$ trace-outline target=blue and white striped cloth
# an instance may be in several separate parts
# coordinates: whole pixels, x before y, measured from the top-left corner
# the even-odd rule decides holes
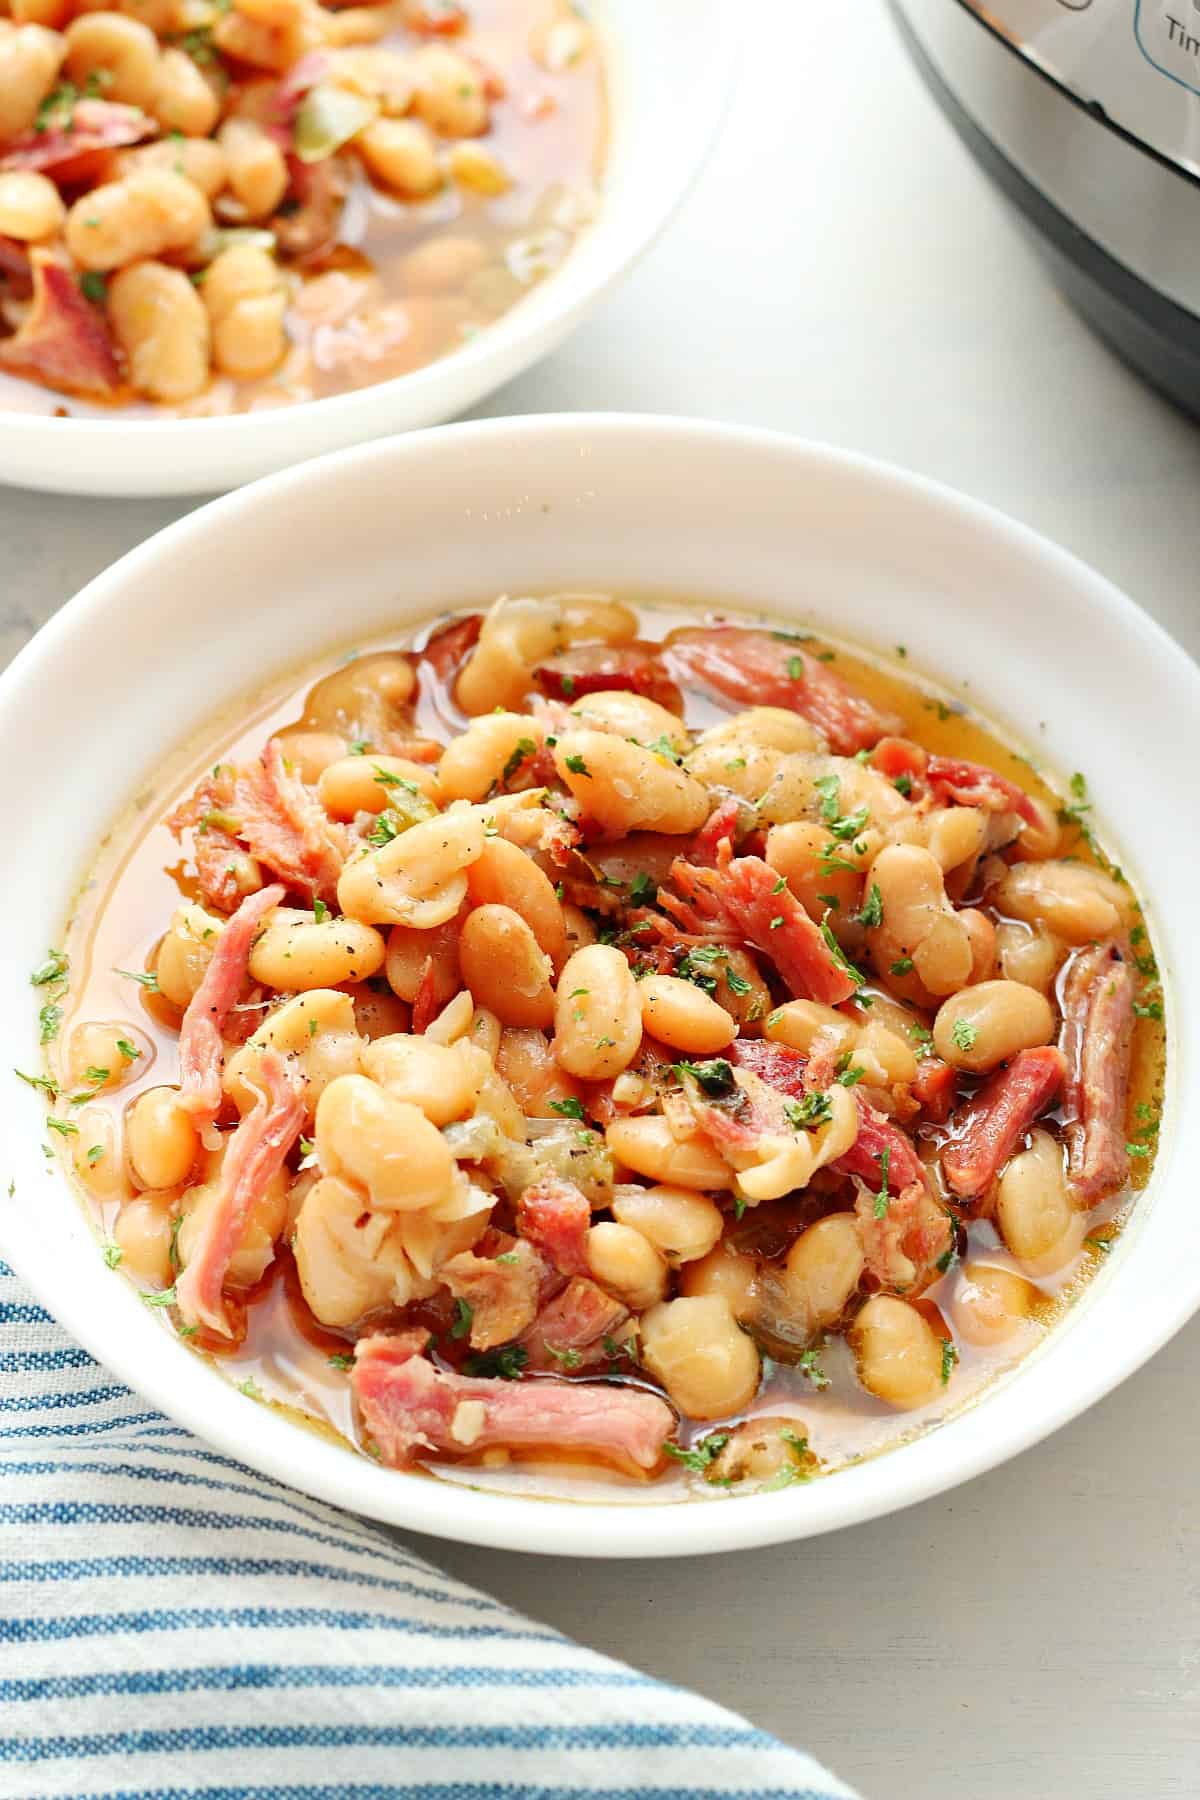
[[[647,1678],[522,1617],[414,1557],[384,1530],[282,1487],[209,1450],[140,1401],[69,1340],[0,1262],[0,1796],[175,1800],[386,1800],[854,1800],[853,1793],[806,1756],[697,1696]]]

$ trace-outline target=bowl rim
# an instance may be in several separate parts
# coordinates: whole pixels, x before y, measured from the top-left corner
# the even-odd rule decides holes
[[[631,1504],[528,1499],[368,1467],[370,1495],[346,1488],[363,1459],[340,1445],[318,1470],[296,1468],[296,1443],[316,1441],[284,1416],[258,1407],[251,1453],[227,1384],[223,1400],[207,1410],[176,1402],[168,1373],[137,1359],[143,1345],[106,1329],[110,1315],[84,1311],[61,1320],[71,1334],[136,1392],[228,1455],[300,1491],[402,1528],[495,1548],[596,1557],[658,1557],[757,1547],[839,1529],[918,1503],[995,1467],[1068,1423],[1135,1372],[1200,1308],[1200,1269],[1146,1320],[1136,1343],[1090,1365],[1076,1385],[1027,1408],[1022,1422],[912,1473],[908,1452],[932,1437],[949,1441],[956,1417],[859,1465],[884,1463],[897,1479],[880,1490],[859,1489],[853,1468],[803,1489],[803,1507],[795,1490],[704,1502]],[[758,428],[637,413],[564,413],[464,422],[359,445],[283,470],[199,507],[127,553],[67,602],[21,650],[0,679],[0,740],[8,703],[28,679],[48,680],[60,642],[102,621],[130,576],[169,562],[176,550],[252,517],[259,504],[283,492],[349,475],[377,458],[421,457],[432,443],[518,451],[522,442],[571,444],[603,438],[639,447],[704,446],[717,455],[776,457],[801,474],[805,468],[829,471],[1002,543],[1142,641],[1149,659],[1169,660],[1191,693],[1194,717],[1200,718],[1200,668],[1161,625],[1081,559],[990,506],[937,481],[857,453]],[[1112,1257],[1089,1281],[1089,1294],[1108,1290],[1137,1251],[1138,1232],[1171,1174],[1181,1123],[1177,1097],[1181,1061],[1180,1006],[1168,1004],[1167,1088],[1156,1168]],[[39,1253],[31,1234],[14,1248],[0,1228],[0,1249],[56,1318],[52,1259]],[[1088,1307],[1075,1305],[1036,1349],[986,1388],[980,1402],[1010,1385],[1077,1326]],[[83,1204],[61,1171],[55,1171],[84,1219]],[[124,1284],[134,1312],[146,1317],[131,1286]]]
[[[51,491],[151,496],[220,490],[227,486],[218,467],[201,477],[190,466],[183,475],[169,473],[173,456],[193,464],[222,452],[246,462],[269,458],[283,419],[305,440],[299,455],[309,457],[410,429],[424,429],[475,404],[555,349],[630,272],[667,229],[703,173],[728,117],[744,61],[749,21],[740,9],[714,0],[707,10],[703,80],[693,86],[679,118],[684,130],[667,164],[671,172],[655,206],[644,216],[601,183],[599,210],[559,269],[478,334],[430,362],[393,378],[279,408],[194,418],[67,417],[0,409],[0,423],[6,439],[6,464],[19,466],[22,454],[41,458],[64,446],[97,459],[106,470],[119,469],[125,451],[161,458],[162,482],[88,476],[50,486],[41,474],[23,484],[18,474],[0,477],[7,484]],[[636,52],[636,44],[626,43],[605,12],[596,22],[604,45],[611,109],[616,117],[624,104],[623,66]],[[571,275],[579,249],[598,238],[605,255],[583,285]],[[606,176],[622,136],[619,126],[608,146]],[[401,406],[413,417],[410,426],[396,421]]]

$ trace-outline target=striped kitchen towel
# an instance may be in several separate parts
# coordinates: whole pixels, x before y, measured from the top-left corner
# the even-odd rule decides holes
[[[0,1262],[0,1797],[293,1800],[732,1800],[855,1800],[850,1790],[808,1758],[714,1704],[594,1653],[448,1577],[402,1548],[386,1530],[304,1497],[211,1451],[140,1401],[70,1340]]]

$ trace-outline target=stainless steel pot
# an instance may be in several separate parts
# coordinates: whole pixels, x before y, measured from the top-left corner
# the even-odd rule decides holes
[[[903,37],[930,88],[967,145],[1020,213],[1069,296],[1113,346],[1177,403],[1200,415],[1200,0],[954,0],[888,0]]]

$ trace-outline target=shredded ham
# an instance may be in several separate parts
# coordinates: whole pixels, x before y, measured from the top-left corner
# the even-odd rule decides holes
[[[232,1335],[222,1291],[229,1264],[239,1244],[250,1212],[286,1159],[302,1127],[306,1112],[303,1079],[273,1047],[263,1051],[260,1063],[262,1087],[252,1108],[229,1138],[220,1170],[218,1188],[186,1267],[176,1283],[176,1302],[184,1321],[227,1337]]]
[[[454,1297],[470,1307],[472,1315],[468,1339],[473,1349],[484,1351],[515,1340],[534,1323],[548,1272],[542,1258],[529,1243],[506,1237],[503,1249],[484,1257],[471,1251],[461,1252],[444,1263],[438,1273]]]
[[[934,1056],[925,1056],[919,1063],[917,1077],[911,1085],[911,1095],[926,1118],[936,1123],[945,1123],[952,1109],[956,1088],[956,1072],[953,1067]]]
[[[237,770],[233,803],[238,823],[238,835],[256,859],[277,875],[289,888],[300,890],[331,904],[336,902],[336,889],[346,850],[343,834],[327,818],[315,795],[287,764],[281,739],[271,738],[260,761]]]
[[[924,1170],[908,1137],[856,1091],[859,1120],[858,1136],[852,1148],[828,1166],[834,1173],[857,1177],[878,1192],[881,1187],[886,1152],[889,1189],[894,1194],[924,1180]],[[807,1092],[827,1087],[833,1076],[833,1065],[827,1058],[824,1067],[788,1046],[752,1039],[737,1039],[724,1054],[737,1067],[757,1075],[764,1083],[790,1098],[801,1099]]]
[[[687,861],[690,865],[711,868],[717,867],[722,857],[731,857],[740,814],[740,803],[736,797],[730,795],[718,805],[692,840],[688,848]],[[722,844],[729,845],[728,851],[722,851]]]
[[[289,176],[289,190],[284,209],[271,216],[267,224],[275,236],[279,255],[300,266],[322,260],[335,245],[350,181],[346,159],[336,156],[308,165],[290,153],[286,157]]]
[[[616,1334],[630,1317],[627,1307],[585,1276],[575,1276],[559,1294],[545,1304],[521,1340],[528,1353],[528,1369],[562,1371],[611,1362],[610,1348]]]
[[[111,397],[120,387],[121,376],[103,313],[84,298],[72,274],[43,249],[29,252],[33,292],[27,315],[14,335],[0,340],[0,368],[60,390],[94,398]]]
[[[820,731],[835,753],[848,755],[870,748],[900,725],[896,716],[881,713],[870,701],[855,692],[824,663],[804,651],[795,639],[768,631],[724,626],[688,628],[673,633],[666,646],[670,666],[749,706],[778,706],[802,715]]]
[[[548,1174],[528,1187],[521,1196],[517,1209],[518,1232],[530,1243],[565,1277],[583,1274],[588,1270],[587,1235],[591,1219],[591,1208],[586,1196],[574,1183]]]
[[[479,638],[484,615],[476,612],[451,621],[432,634],[419,654],[419,660],[430,663],[441,681],[446,684],[452,684],[464,660]]]
[[[911,1294],[929,1285],[952,1246],[954,1231],[952,1219],[930,1194],[923,1175],[897,1191],[890,1185],[885,1205],[878,1192],[859,1182],[855,1210],[868,1271],[882,1289]]]
[[[198,1127],[212,1122],[220,1109],[224,1037],[228,1020],[246,977],[250,952],[257,929],[266,914],[282,903],[286,890],[277,883],[245,898],[218,937],[210,963],[184,1014],[179,1037],[180,1101],[192,1114]]]
[[[156,121],[137,107],[98,99],[82,98],[60,114],[54,114],[42,130],[35,129],[12,141],[0,156],[0,170],[35,170],[65,182],[73,179],[72,165],[86,156],[131,145],[159,131]]]
[[[976,808],[989,813],[1015,812],[1026,822],[1039,823],[1039,815],[1033,799],[1019,785],[985,766],[961,759],[933,755],[928,758],[925,777],[934,800],[941,805],[952,804]]]
[[[1115,944],[1107,943],[1078,952],[1069,967],[1062,988],[1063,1031],[1060,1041],[1067,1061],[1065,1104],[1069,1181],[1078,1200],[1090,1207],[1127,1179],[1126,1116],[1130,1075],[1133,1017],[1133,976]]]
[[[621,646],[585,645],[577,646],[548,658],[534,668],[534,676],[543,694],[554,700],[570,701],[595,692],[618,690],[635,692],[652,700],[679,716],[683,711],[683,698],[677,685],[666,672],[657,645],[635,643]]]
[[[542,1447],[600,1457],[637,1471],[650,1472],[660,1463],[663,1445],[673,1429],[674,1417],[664,1401],[646,1392],[612,1385],[542,1378],[518,1382],[459,1376],[435,1368],[424,1356],[429,1333],[418,1329],[391,1336],[377,1334],[358,1341],[352,1383],[365,1426],[388,1467],[407,1467],[421,1451],[448,1452],[479,1451],[495,1445],[516,1449]]]
[[[1060,1050],[1050,1047],[1023,1050],[988,1079],[967,1104],[954,1123],[954,1135],[942,1150],[942,1166],[952,1192],[964,1199],[985,1200],[992,1183],[1027,1132],[1058,1096],[1065,1076],[1066,1060]]]
[[[32,293],[32,269],[28,244],[0,234],[0,278],[6,282],[8,295],[13,298],[26,298]]]
[[[678,858],[672,865],[671,876],[683,900],[660,890],[659,903],[689,932],[730,933],[771,960],[792,994],[835,1006],[855,991],[855,982],[826,941],[824,935],[780,879],[778,872],[756,856],[731,857],[722,847],[716,868],[702,868]]]

